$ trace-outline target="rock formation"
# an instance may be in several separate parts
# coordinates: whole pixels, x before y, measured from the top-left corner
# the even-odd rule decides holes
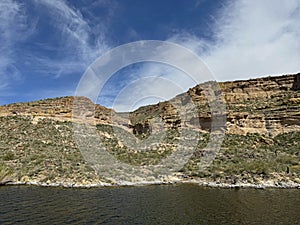
[[[220,83],[208,82],[196,86],[168,101],[140,108],[131,113],[118,113],[111,109],[95,104],[85,97],[64,97],[24,103],[18,103],[0,106],[0,179],[4,182],[10,181],[17,182],[34,182],[46,184],[68,184],[87,185],[104,182],[105,178],[93,171],[97,165],[89,165],[82,156],[76,145],[72,128],[73,124],[90,123],[95,126],[108,152],[128,164],[138,165],[155,164],[175,150],[180,138],[180,132],[185,129],[190,129],[199,132],[200,136],[196,151],[190,161],[186,163],[179,172],[181,178],[193,176],[211,181],[224,183],[253,183],[273,179],[273,184],[280,182],[290,182],[299,183],[300,165],[299,141],[300,133],[300,74],[297,74]],[[211,166],[205,171],[198,171],[197,163],[202,156],[206,154],[205,147],[209,139],[209,133],[213,131],[225,131],[226,135],[221,149]],[[168,133],[163,139],[162,143],[147,142],[147,137],[152,136],[159,138],[165,129]],[[135,140],[131,140],[127,133],[146,141],[144,145]],[[187,144],[192,140],[187,137],[183,137]],[[124,143],[125,139],[132,144],[128,147]],[[124,135],[116,137],[117,132]]]
[[[274,136],[286,132],[299,131],[300,127],[300,116],[299,111],[300,95],[299,91],[300,83],[300,74],[288,75],[276,77],[270,77],[254,79],[243,81],[223,82],[219,83],[220,89],[223,98],[226,105],[226,125],[227,133],[246,135],[248,133],[256,133]],[[168,102],[164,102],[153,106],[147,106],[137,110],[132,113],[133,123],[140,123],[158,115],[162,118],[164,122],[168,124],[181,125],[187,124],[191,126],[196,124],[200,124],[200,128],[205,131],[209,131],[211,126],[211,112],[208,104],[209,100],[205,91],[204,84],[202,84],[190,89],[188,92],[178,96]],[[198,116],[188,121],[182,121],[176,110],[176,105],[184,105],[191,100],[198,108]]]

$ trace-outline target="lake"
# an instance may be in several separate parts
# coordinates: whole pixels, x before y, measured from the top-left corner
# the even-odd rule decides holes
[[[85,189],[80,189],[26,186],[8,186],[0,187],[0,224],[115,224],[195,224],[300,224],[300,189],[268,189],[264,190],[254,189],[227,189],[209,188],[186,184],[180,185],[158,185],[135,187],[109,187]]]

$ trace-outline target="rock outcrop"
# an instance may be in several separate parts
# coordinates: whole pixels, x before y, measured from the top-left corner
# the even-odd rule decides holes
[[[49,99],[42,100],[31,102],[10,104],[4,106],[0,106],[0,116],[29,116],[35,118],[50,118],[58,120],[69,121],[78,119],[74,115],[74,111],[79,111],[81,110],[86,113],[85,118],[89,118],[90,117],[98,123],[111,123],[111,117],[114,113],[114,111],[105,107],[95,104],[89,99],[85,97],[75,97],[71,96],[69,97],[64,97]]]
[[[156,105],[143,107],[133,112],[131,120],[133,124],[141,124],[145,120],[148,124],[149,119],[159,116],[167,125],[180,126],[192,126],[208,132],[211,128],[212,113],[209,105],[211,100],[207,93],[209,90],[217,92],[214,96],[221,97],[226,105],[226,111],[221,113],[226,113],[226,129],[228,134],[240,134],[245,135],[248,133],[258,133],[273,136],[286,132],[300,131],[300,95],[299,91],[300,83],[300,74],[290,75],[252,79],[243,81],[223,82],[219,83],[219,87],[206,84],[201,84],[191,89],[186,93],[180,95],[168,102],[160,103]],[[183,107],[187,114],[190,109],[188,105],[189,102],[197,108],[198,115],[188,120],[180,116],[178,110],[179,106]]]
[[[153,132],[157,129],[161,128],[160,124],[163,123],[166,128],[173,127],[173,128],[185,126],[194,127],[203,131],[209,132],[211,128],[212,114],[210,105],[212,100],[207,93],[210,91],[216,91],[214,97],[218,97],[223,100],[226,107],[222,113],[226,114],[226,124],[224,124],[228,133],[237,134],[258,133],[273,136],[286,132],[298,131],[300,128],[300,115],[299,111],[300,95],[300,74],[294,75],[286,75],[282,76],[253,79],[243,81],[223,82],[216,84],[208,82],[197,86],[188,90],[188,92],[175,97],[169,101],[160,103],[155,105],[141,107],[124,118],[113,110],[93,103],[88,99],[84,97],[66,97],[42,100],[34,102],[10,104],[11,105],[0,106],[0,116],[14,115],[51,118],[71,121],[72,119],[76,119],[72,113],[74,109],[74,99],[76,99],[76,110],[85,112],[84,118],[92,118],[96,124],[112,124],[121,126],[131,129],[133,133],[138,134]],[[183,117],[191,111],[197,112],[197,116]],[[180,112],[183,108],[184,112]]]
[[[64,97],[25,103],[18,103],[0,106],[0,183],[10,181],[17,183],[56,184],[66,186],[86,186],[110,182],[103,175],[96,173],[94,169],[102,165],[97,165],[97,151],[91,151],[95,164],[88,164],[82,155],[74,138],[74,124],[88,123],[94,125],[102,142],[102,146],[119,160],[131,165],[155,165],[167,156],[176,151],[179,142],[187,147],[194,138],[188,135],[181,137],[180,133],[185,130],[190,129],[199,133],[199,139],[192,157],[172,179],[184,181],[196,176],[203,183],[211,182],[215,184],[243,185],[267,182],[275,186],[283,183],[299,186],[300,164],[300,74],[296,74],[220,83],[208,82],[196,86],[168,101],[140,108],[133,112],[127,113],[119,113],[94,103],[85,97]],[[226,135],[220,150],[212,164],[204,171],[199,171],[198,163],[202,156],[208,154],[206,146],[209,140],[211,131],[215,132],[224,131]],[[146,182],[152,183],[167,182],[169,178],[157,176]],[[83,141],[89,144],[93,142],[90,138],[84,137]],[[137,178],[132,176],[132,183],[137,182]]]

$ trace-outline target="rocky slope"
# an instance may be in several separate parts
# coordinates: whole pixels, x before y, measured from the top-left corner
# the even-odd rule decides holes
[[[97,162],[88,164],[79,149],[74,136],[73,125],[89,121],[94,125],[105,149],[121,161],[133,166],[156,165],[169,155],[177,151],[178,145],[188,146],[195,139],[184,131],[189,130],[199,133],[195,150],[190,158],[179,171],[168,177],[152,175],[148,182],[162,182],[175,180],[205,182],[233,185],[252,184],[267,184],[271,186],[295,186],[300,185],[300,109],[300,74],[261,78],[242,81],[224,82],[217,84],[213,82],[206,82],[195,87],[169,101],[149,106],[142,107],[132,113],[119,113],[93,103],[85,97],[66,97],[0,106],[0,181],[24,182],[31,183],[87,186],[89,185],[118,183],[114,180],[107,180],[105,175],[94,171],[98,167]],[[212,163],[206,170],[199,170],[199,162],[206,153],[212,127],[214,132],[227,132],[221,147]],[[73,113],[77,111],[84,112],[81,114]],[[132,178],[133,183],[137,180]]]

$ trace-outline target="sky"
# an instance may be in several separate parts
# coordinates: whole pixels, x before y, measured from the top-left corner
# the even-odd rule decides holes
[[[156,40],[172,42],[184,46],[200,57],[203,62],[209,69],[217,81],[226,81],[295,73],[300,72],[300,0],[221,0],[117,0],[0,0],[0,105],[16,102],[32,101],[40,99],[74,95],[79,82],[89,65],[108,51],[120,45],[140,40]],[[193,87],[196,83],[188,79],[184,73],[175,68],[157,63],[142,62],[125,67],[112,75],[101,91],[97,103],[123,111],[132,110],[142,105],[154,103],[168,99]],[[122,98],[123,106],[117,97],[125,92],[134,95],[134,100],[126,107],[126,98]],[[153,94],[147,98],[141,98],[141,91],[150,89]],[[157,81],[157,77],[164,80],[164,85]]]

